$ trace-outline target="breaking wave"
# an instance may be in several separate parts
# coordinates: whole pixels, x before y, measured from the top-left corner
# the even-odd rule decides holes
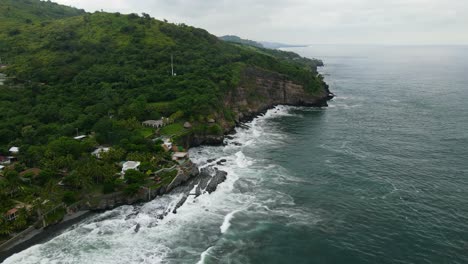
[[[288,177],[288,171],[272,163],[258,152],[258,149],[265,149],[283,144],[286,136],[269,120],[280,117],[293,116],[291,107],[278,106],[250,122],[236,129],[236,133],[226,139],[224,146],[207,146],[190,150],[191,159],[201,167],[213,166],[228,173],[227,180],[218,186],[217,190],[211,194],[205,193],[197,197],[190,195],[184,204],[173,213],[175,206],[185,194],[187,190],[160,197],[143,205],[123,206],[88,219],[76,225],[58,236],[43,244],[32,247],[9,258],[4,263],[8,264],[15,263],[155,263],[194,263],[221,262],[223,248],[231,244],[230,236],[243,233],[243,224],[276,216],[288,219],[295,218],[294,222],[302,223],[309,213],[292,208],[294,201],[290,196],[267,185],[277,183],[286,184],[295,183],[295,179]],[[225,159],[224,163],[218,162]]]

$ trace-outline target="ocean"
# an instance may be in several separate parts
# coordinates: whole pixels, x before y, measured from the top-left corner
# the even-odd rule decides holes
[[[34,246],[7,259],[4,263],[230,263],[437,263],[468,263],[468,46],[349,46],[315,45],[310,47],[289,49],[305,56],[323,59],[325,66],[320,71],[336,96],[326,109],[278,106],[240,128],[221,146],[201,147],[190,150],[191,158],[202,167],[211,159],[226,159],[225,164],[216,166],[229,173],[227,179],[214,193],[189,198],[177,212],[160,219],[160,215],[174,207],[183,194],[171,194],[142,205],[121,207],[89,218],[43,244]]]

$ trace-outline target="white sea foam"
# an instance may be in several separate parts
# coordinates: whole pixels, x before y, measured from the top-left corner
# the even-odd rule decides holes
[[[220,230],[224,235],[231,225],[231,222],[235,214],[239,212],[241,210],[235,210],[225,216],[224,220],[221,226],[220,225]]]
[[[200,258],[200,260],[196,263],[199,264],[204,264],[206,259],[209,254],[210,250],[214,247],[209,247],[208,249],[201,253]]]
[[[258,149],[284,144],[286,137],[268,120],[280,117],[294,116],[290,112],[291,107],[279,106],[252,121],[246,128],[239,127],[231,139],[226,139],[226,146],[203,147],[190,150],[191,159],[201,166],[213,165],[229,173],[226,181],[219,185],[216,191],[211,194],[206,193],[197,197],[190,195],[184,205],[177,209],[177,215],[171,212],[183,194],[169,194],[140,206],[123,206],[96,216],[44,244],[32,247],[7,259],[5,264],[18,263],[147,263],[169,263],[192,262],[204,263],[207,256],[215,254],[220,246],[217,242],[229,232],[243,232],[233,227],[232,222],[236,214],[241,211],[258,218],[263,218],[271,215],[281,217],[290,222],[290,217],[302,222],[308,219],[307,212],[289,210],[296,205],[293,198],[282,192],[268,188],[264,184],[295,184],[295,179],[287,177],[287,171],[262,159]],[[222,159],[227,161],[221,165],[215,164]],[[208,164],[208,159],[216,159]]]

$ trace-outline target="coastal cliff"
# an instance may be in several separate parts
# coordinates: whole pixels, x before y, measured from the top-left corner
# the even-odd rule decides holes
[[[330,92],[329,87],[325,82],[320,81],[320,86],[312,88],[295,81],[289,76],[255,67],[247,67],[241,74],[241,79],[238,85],[225,93],[223,102],[225,109],[231,109],[231,117],[234,121],[228,121],[225,116],[219,115],[217,121],[221,124],[223,131],[223,135],[215,135],[207,133],[193,133],[188,135],[182,139],[183,145],[189,148],[204,145],[218,145],[223,143],[224,135],[231,133],[237,125],[250,120],[272,108],[278,105],[303,106],[314,107],[324,107],[328,106],[327,102],[333,98],[334,94]]]
[[[277,105],[307,106],[322,107],[326,106],[329,99],[330,93],[326,84],[322,82],[320,88],[314,91],[308,91],[305,86],[295,82],[290,77],[274,72],[264,70],[257,68],[249,67],[244,72],[240,84],[234,89],[228,92],[225,98],[224,103],[226,107],[230,107],[233,111],[235,115],[235,121],[238,123],[251,118]]]

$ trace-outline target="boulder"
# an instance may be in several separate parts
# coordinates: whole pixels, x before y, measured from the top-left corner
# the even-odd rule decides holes
[[[227,176],[227,172],[218,170],[216,169],[215,175],[213,176],[211,180],[208,184],[205,190],[209,193],[211,194],[212,192],[216,191],[218,185],[226,180]]]

